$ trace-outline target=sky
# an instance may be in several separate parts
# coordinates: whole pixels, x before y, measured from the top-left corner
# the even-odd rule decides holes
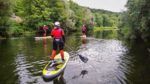
[[[82,6],[90,7],[91,8],[102,9],[111,11],[116,12],[121,12],[126,10],[125,6],[127,2],[127,0],[72,0]]]

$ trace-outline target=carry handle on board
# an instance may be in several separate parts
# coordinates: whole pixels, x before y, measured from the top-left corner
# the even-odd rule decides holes
[[[80,54],[79,54],[70,47],[69,46],[65,44],[65,46],[78,55],[82,62],[86,63],[88,60],[88,58],[84,56],[83,56]]]

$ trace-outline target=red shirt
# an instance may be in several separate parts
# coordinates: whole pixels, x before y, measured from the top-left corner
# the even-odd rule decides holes
[[[48,28],[48,26],[44,26],[43,29],[43,30],[47,30]]]
[[[55,38],[63,38],[61,37],[65,34],[64,33],[63,29],[59,28],[53,28],[51,32],[51,35]]]
[[[82,31],[86,32],[86,27],[84,25],[82,28]]]

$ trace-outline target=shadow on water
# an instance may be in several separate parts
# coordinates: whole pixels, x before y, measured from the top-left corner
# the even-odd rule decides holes
[[[88,71],[86,70],[82,70],[80,74],[73,77],[71,78],[73,79],[80,78],[78,77],[82,76],[82,79],[87,73],[88,75]]]
[[[53,81],[54,84],[66,84],[66,81],[63,76],[64,74],[63,72],[62,75],[61,75],[57,78],[54,80]]]
[[[47,79],[43,78],[44,81],[48,83],[52,82],[54,84],[66,84],[66,81],[63,76],[64,76],[64,72],[61,74],[59,74],[61,75],[54,79],[49,80],[51,79]]]
[[[58,79],[53,80],[53,84],[66,84],[64,77],[61,77]]]

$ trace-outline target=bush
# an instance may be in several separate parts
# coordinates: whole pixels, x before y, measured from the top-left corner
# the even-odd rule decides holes
[[[17,23],[13,21],[12,21],[8,32],[10,36],[19,36],[23,34],[24,32],[24,25],[23,27],[21,23]]]

